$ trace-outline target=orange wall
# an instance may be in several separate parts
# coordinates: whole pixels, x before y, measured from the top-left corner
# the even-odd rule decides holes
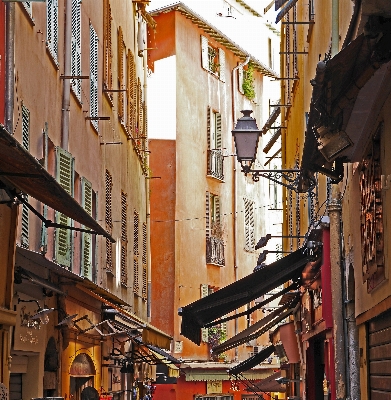
[[[152,282],[151,305],[151,323],[168,334],[173,335],[174,319],[174,312],[173,307],[175,295],[175,288],[173,284],[175,280],[175,202],[176,193],[175,189],[176,183],[176,145],[174,140],[150,140],[149,147],[151,152],[150,161],[151,175],[157,179],[151,179],[150,187],[151,213],[151,251],[152,265],[151,278]]]

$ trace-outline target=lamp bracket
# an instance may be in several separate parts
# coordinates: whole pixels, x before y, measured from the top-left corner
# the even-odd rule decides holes
[[[258,182],[260,177],[266,178],[283,186],[287,187],[287,188],[296,192],[298,191],[298,176],[301,170],[297,169],[283,169],[279,170],[275,169],[269,170],[253,170],[247,166],[242,166],[242,171],[246,174],[252,174],[252,178],[254,182]],[[282,179],[284,179],[287,183],[283,182]]]

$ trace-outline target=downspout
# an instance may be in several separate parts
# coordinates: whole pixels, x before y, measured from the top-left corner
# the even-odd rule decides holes
[[[14,100],[14,65],[15,57],[14,53],[15,45],[15,2],[6,2],[5,5],[6,30],[5,43],[5,83],[5,107],[4,111],[5,127],[10,134],[13,134],[13,122]]]
[[[71,83],[70,79],[67,78],[63,80],[62,106],[61,123],[61,146],[63,149],[68,151],[69,145],[69,125],[70,103],[70,87]],[[65,27],[64,50],[64,75],[67,77],[71,76],[71,51],[72,29],[72,0],[66,0],[65,5]]]
[[[239,171],[236,167],[236,163],[234,159],[233,164],[233,173],[234,177],[233,182],[233,190],[234,194],[233,205],[234,229],[234,276],[235,282],[238,281],[238,257],[237,246],[238,228],[237,215],[238,193],[237,187],[238,175]],[[235,101],[236,79],[236,71],[240,68],[248,64],[250,60],[250,56],[247,56],[245,61],[239,64],[233,68],[232,73],[232,118],[233,128],[234,130],[236,120],[235,116],[236,114]],[[235,335],[239,334],[238,333],[238,321],[236,317],[235,322]],[[235,361],[239,360],[238,359],[238,349],[239,348],[235,347]],[[237,310],[235,310],[235,314],[237,314]],[[235,150],[234,143],[233,145],[232,145]],[[234,149],[232,153],[235,153]]]

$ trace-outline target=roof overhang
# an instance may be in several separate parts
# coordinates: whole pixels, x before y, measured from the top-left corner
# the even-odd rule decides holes
[[[372,15],[369,20],[374,27],[368,35],[361,34],[327,63],[322,62],[318,64],[317,73],[312,83],[314,87],[311,101],[309,117],[302,158],[299,191],[304,192],[311,186],[310,181],[315,172],[329,173],[334,179],[338,179],[338,175],[333,167],[334,161],[352,162],[361,161],[367,144],[374,130],[380,111],[391,91],[391,19],[383,19]]]
[[[255,299],[267,293],[271,290],[291,280],[296,281],[300,280],[301,272],[303,268],[308,262],[310,257],[305,254],[303,249],[299,249],[294,252],[271,264],[263,267],[249,275],[209,295],[186,306],[179,310],[179,314],[182,315],[181,334],[197,344],[201,344],[201,328],[207,324],[249,303]]]
[[[6,129],[1,123],[0,125],[0,179],[6,186],[9,190],[26,193],[41,202],[58,211],[85,226],[92,229],[93,233],[102,235],[114,242],[114,240],[97,222],[93,217],[89,215],[77,201],[65,191],[62,187],[43,167]]]

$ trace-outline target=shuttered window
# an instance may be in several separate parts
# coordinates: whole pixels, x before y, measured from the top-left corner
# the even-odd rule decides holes
[[[214,231],[218,228],[217,225],[220,225],[221,221],[220,220],[220,201],[219,196],[206,192],[206,237],[214,236]]]
[[[121,284],[126,286],[128,277],[127,274],[127,245],[128,241],[127,228],[128,230],[127,221],[127,206],[128,208],[127,199],[127,194],[122,191],[121,194]]]
[[[241,94],[244,94],[243,85],[244,75],[243,66],[240,66],[238,69],[238,89]]]
[[[81,9],[80,0],[72,0],[72,18],[71,53],[71,76],[81,76]],[[81,100],[81,79],[71,79],[71,85],[72,89],[78,99]]]
[[[58,0],[47,0],[47,46],[50,53],[57,64],[58,62]]]
[[[201,292],[201,298],[208,296],[209,292],[209,288],[208,284],[201,284],[200,288]],[[202,328],[201,331],[201,341],[207,343],[208,341],[208,328]]]
[[[81,262],[82,266],[81,271],[82,276],[92,280],[92,244],[93,246],[92,238],[92,234],[83,232],[81,238],[82,236],[81,255]],[[82,206],[88,214],[92,216],[93,200],[92,184],[86,178],[82,177],[81,181],[82,187]]]
[[[119,89],[124,90],[126,89],[125,84],[124,62],[125,56],[125,47],[123,35],[122,27],[118,27],[118,81]],[[124,92],[118,92],[118,116],[121,123],[125,123],[125,97]]]
[[[57,146],[56,151],[56,178],[57,180],[66,192],[73,196],[73,170],[74,160],[71,154],[65,150]],[[59,264],[69,268],[71,267],[71,258],[72,254],[71,249],[71,230],[63,228],[56,228],[56,234],[55,246],[56,250],[55,254],[56,260]],[[72,220],[64,214],[57,212],[57,223],[66,226],[71,226]]]
[[[29,109],[22,104],[22,144],[23,148],[29,151],[30,133],[30,114]],[[22,208],[21,225],[22,230],[21,235],[21,246],[28,248],[29,246],[29,210],[27,205],[23,204]],[[26,196],[26,201],[28,201],[28,196]]]
[[[127,125],[127,133],[129,138],[135,137],[135,129],[136,121],[135,123],[136,109],[136,73],[134,57],[133,53],[128,49],[127,60]]]
[[[112,60],[113,56],[112,53],[112,38],[111,23],[112,21],[111,8],[109,0],[104,0],[104,9],[103,13],[104,25],[104,33],[103,31],[104,39],[104,54],[105,62],[104,60],[105,65],[104,78],[104,89],[110,90],[113,89],[112,80],[113,80],[112,75]],[[107,92],[108,95],[111,100],[113,99],[113,93]]]
[[[140,286],[139,285],[139,214],[135,211],[134,210],[133,223],[133,247],[134,269],[134,274],[133,289],[134,293],[139,293]]]
[[[250,251],[254,251],[255,243],[255,231],[254,208],[254,201],[248,199],[244,199],[244,222],[245,244],[245,250]]]
[[[92,25],[90,23],[90,117],[98,117],[98,37]],[[96,120],[90,121],[94,127],[97,132],[98,130],[98,121]]]
[[[142,141],[144,140],[143,133],[143,125],[144,127],[143,120],[144,111],[143,106],[143,98],[142,87],[140,79],[138,77],[136,88],[137,94],[136,125],[136,142],[138,149],[142,149]]]
[[[221,114],[212,110],[208,107],[208,148],[211,150],[222,150],[222,139],[221,118]]]
[[[145,301],[147,298],[147,278],[148,280],[147,271],[147,227],[146,223],[143,223],[142,228],[142,297]]]
[[[111,236],[113,227],[112,212],[112,191],[113,183],[112,176],[108,170],[106,170],[105,177],[105,222],[106,230]],[[112,244],[110,240],[106,238],[106,269],[109,273],[113,271],[113,255]]]
[[[225,53],[223,49],[215,47],[211,45],[206,37],[201,35],[201,67],[210,72],[214,75],[219,77],[219,79],[224,83],[226,79],[225,74]]]

